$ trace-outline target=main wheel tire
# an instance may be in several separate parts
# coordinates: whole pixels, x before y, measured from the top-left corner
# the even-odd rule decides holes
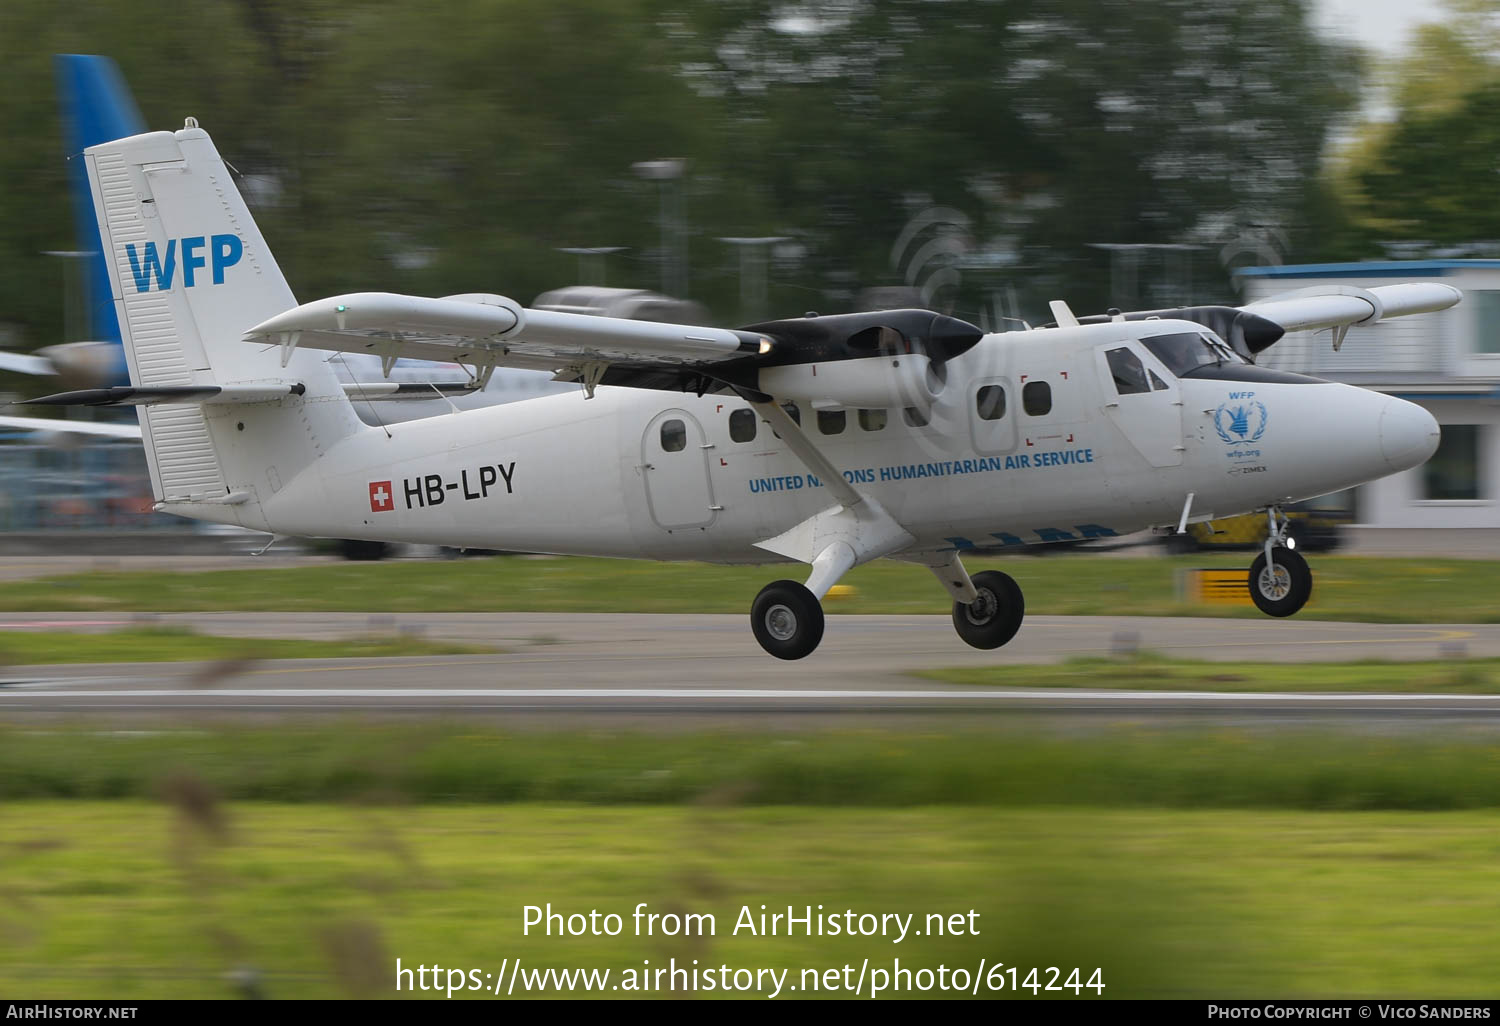
[[[986,571],[973,575],[972,581],[979,596],[974,603],[954,602],[952,615],[955,628],[961,639],[971,646],[980,649],[993,649],[1003,646],[1013,638],[1021,626],[1025,609],[1024,597],[1020,588],[1009,575],[996,571]]]
[[[780,659],[793,660],[802,658],[814,651],[822,638],[825,624],[824,613],[816,597],[802,584],[787,579],[768,584],[757,596],[752,606],[752,629],[757,641],[766,652]]]
[[[1260,610],[1270,616],[1283,617],[1293,615],[1305,606],[1311,595],[1313,584],[1312,574],[1305,559],[1296,551],[1278,547],[1273,550],[1274,570],[1269,567],[1264,553],[1258,556],[1251,566],[1247,582],[1251,598]]]

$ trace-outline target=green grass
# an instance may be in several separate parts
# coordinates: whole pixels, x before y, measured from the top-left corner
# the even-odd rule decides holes
[[[798,566],[732,567],[581,558],[535,559],[500,557],[457,561],[313,566],[285,569],[170,573],[90,573],[13,582],[0,595],[0,611],[195,611],[218,610],[307,611],[376,611],[745,612],[760,587],[777,577],[803,578],[806,569]],[[1373,622],[1500,622],[1500,561],[1330,557],[1314,557],[1315,593],[1302,617]],[[1128,558],[1062,552],[1052,556],[970,560],[970,570],[997,568],[1012,574],[1026,591],[1028,612],[1035,614],[1262,616],[1250,607],[1194,605],[1178,598],[1176,572],[1187,567],[1247,567],[1250,554]],[[949,604],[929,571],[908,564],[880,561],[853,570],[845,579],[857,594],[826,604],[832,613],[943,613]]]
[[[0,991],[35,998],[194,998],[235,996],[230,973],[252,971],[268,997],[395,997],[395,963],[497,971],[508,957],[531,967],[640,969],[644,962],[793,970],[854,966],[924,968],[989,965],[1102,968],[1106,997],[1497,997],[1493,955],[1500,947],[1500,813],[1345,813],[954,807],[878,810],[823,807],[596,807],[556,805],[418,807],[215,803],[188,798],[169,803],[15,802],[0,804],[0,850],[6,869],[0,900]],[[873,938],[730,935],[741,906],[885,913],[977,913],[978,937]],[[522,935],[522,908],[550,903],[556,911],[629,914],[639,901],[651,911],[712,913],[714,937],[575,937]]]
[[[1487,732],[1385,737],[1297,731],[1098,730],[1079,738],[1040,733],[1002,719],[985,728],[932,731],[853,730],[767,734],[750,732],[668,733],[507,731],[442,725],[304,727],[291,724],[272,729],[151,730],[149,722],[132,722],[130,731],[0,729],[0,799],[153,799],[188,778],[226,799],[283,802],[382,801],[437,803],[571,802],[598,805],[687,805],[905,807],[959,804],[996,807],[1053,806],[1323,810],[1500,810],[1500,752]]]
[[[682,734],[508,732],[448,725],[349,725],[327,727],[98,731],[60,725],[0,731],[0,992],[39,998],[234,997],[248,969],[266,997],[395,996],[395,962],[495,972],[508,957],[529,967],[639,969],[644,962],[793,970],[901,964],[910,969],[994,964],[1102,968],[1107,997],[1500,996],[1492,958],[1500,943],[1500,753],[1488,732],[1386,737],[1294,732],[1105,729],[1074,736],[1015,729]],[[979,913],[977,937],[871,938],[731,935],[741,906],[886,913]],[[524,936],[522,907],[551,903],[556,911],[713,913],[719,928],[712,938]]]
[[[250,659],[351,658],[494,653],[494,648],[405,637],[358,637],[335,640],[251,639],[202,635],[186,629],[165,627],[127,628],[105,633],[42,631],[9,631],[0,636],[0,665],[35,665],[69,663],[203,661]]]
[[[944,668],[918,672],[915,676],[957,684],[1030,688],[1104,688],[1130,690],[1245,692],[1396,692],[1466,694],[1500,694],[1500,659],[1470,659],[1418,662],[1367,661],[1339,663],[1212,662],[1172,659],[1144,652],[1136,656],[1119,658],[1075,658],[1059,664]]]

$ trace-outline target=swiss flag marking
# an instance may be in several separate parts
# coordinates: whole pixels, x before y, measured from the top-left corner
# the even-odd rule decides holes
[[[369,482],[370,507],[372,512],[389,511],[393,509],[393,494],[391,481]]]

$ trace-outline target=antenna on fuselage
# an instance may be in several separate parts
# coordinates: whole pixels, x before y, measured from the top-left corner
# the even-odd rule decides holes
[[[1053,300],[1048,304],[1058,327],[1062,328],[1079,327],[1080,323],[1064,300]]]

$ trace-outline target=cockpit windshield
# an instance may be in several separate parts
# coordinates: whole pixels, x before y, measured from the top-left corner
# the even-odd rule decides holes
[[[1145,338],[1141,342],[1176,375],[1182,377],[1205,365],[1246,364],[1246,360],[1215,335],[1192,332],[1184,332]]]

